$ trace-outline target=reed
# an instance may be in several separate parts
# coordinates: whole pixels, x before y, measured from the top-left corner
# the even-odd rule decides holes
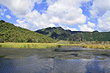
[[[84,48],[88,48],[101,49],[110,49],[110,44],[105,45],[107,44],[103,45],[99,44],[64,44],[50,43],[0,43],[0,48],[46,48],[59,47],[59,48],[63,46],[82,46]]]
[[[56,47],[58,45],[54,43],[0,43],[0,47],[3,48],[47,48]]]
[[[83,45],[82,44],[83,48],[88,48],[101,49],[110,49],[110,44],[104,44],[106,45],[98,44],[85,44],[87,45]]]

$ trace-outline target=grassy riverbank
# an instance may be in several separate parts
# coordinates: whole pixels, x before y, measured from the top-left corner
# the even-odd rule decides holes
[[[50,48],[55,47],[68,46],[82,46],[84,48],[88,48],[101,49],[110,49],[110,44],[103,44],[105,45],[99,44],[64,44],[50,43],[0,43],[0,48]]]
[[[72,44],[64,44],[50,43],[0,43],[0,48],[50,48],[55,47],[68,46],[72,45],[75,46]]]
[[[82,45],[82,47],[86,48],[90,48],[99,49],[110,49],[110,44],[103,44],[105,45],[99,44],[90,44],[88,45],[87,43],[86,45]]]
[[[0,47],[3,48],[49,48],[57,46],[57,44],[51,43],[0,43]]]

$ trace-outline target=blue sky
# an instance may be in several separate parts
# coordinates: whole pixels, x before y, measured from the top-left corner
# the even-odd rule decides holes
[[[22,27],[33,31],[49,27],[58,27],[60,26],[65,29],[69,29],[73,31],[93,31],[97,30],[102,32],[106,32],[110,31],[110,0],[0,0],[0,20],[5,20],[7,22],[13,23],[14,25]]]

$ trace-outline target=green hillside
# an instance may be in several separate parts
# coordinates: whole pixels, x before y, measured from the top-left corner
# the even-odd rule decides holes
[[[37,33],[33,31],[28,30],[20,27],[17,27],[12,24],[6,22],[2,20],[0,22],[0,42],[33,42],[44,43],[49,42],[47,43],[51,42],[55,42],[56,41],[51,38],[41,34]]]
[[[72,41],[110,41],[110,32],[100,32],[96,31],[92,32],[88,32],[76,31],[64,30],[63,28],[59,27],[52,27],[54,28],[49,27],[49,28],[42,29],[35,32],[37,32],[43,34],[57,40],[61,40]]]
[[[84,37],[84,39],[86,39],[88,41],[97,41],[95,40],[100,41],[110,41],[110,32],[85,32],[87,33],[83,33]]]

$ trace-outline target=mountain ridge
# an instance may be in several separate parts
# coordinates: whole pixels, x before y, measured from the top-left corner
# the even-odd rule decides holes
[[[10,23],[6,22],[2,20],[0,22],[0,41],[1,43],[6,42],[24,42],[28,43],[26,42],[40,43],[49,43],[54,42],[56,41],[51,38],[46,36],[39,33],[33,32],[35,31],[31,31],[29,30],[24,28],[18,27]]]
[[[91,32],[85,31],[77,31],[65,30],[61,27],[50,27],[46,28],[35,31],[36,32],[43,34],[56,40],[60,40],[71,41],[110,41],[110,37],[109,39],[110,35],[110,32],[101,32],[95,31]]]

